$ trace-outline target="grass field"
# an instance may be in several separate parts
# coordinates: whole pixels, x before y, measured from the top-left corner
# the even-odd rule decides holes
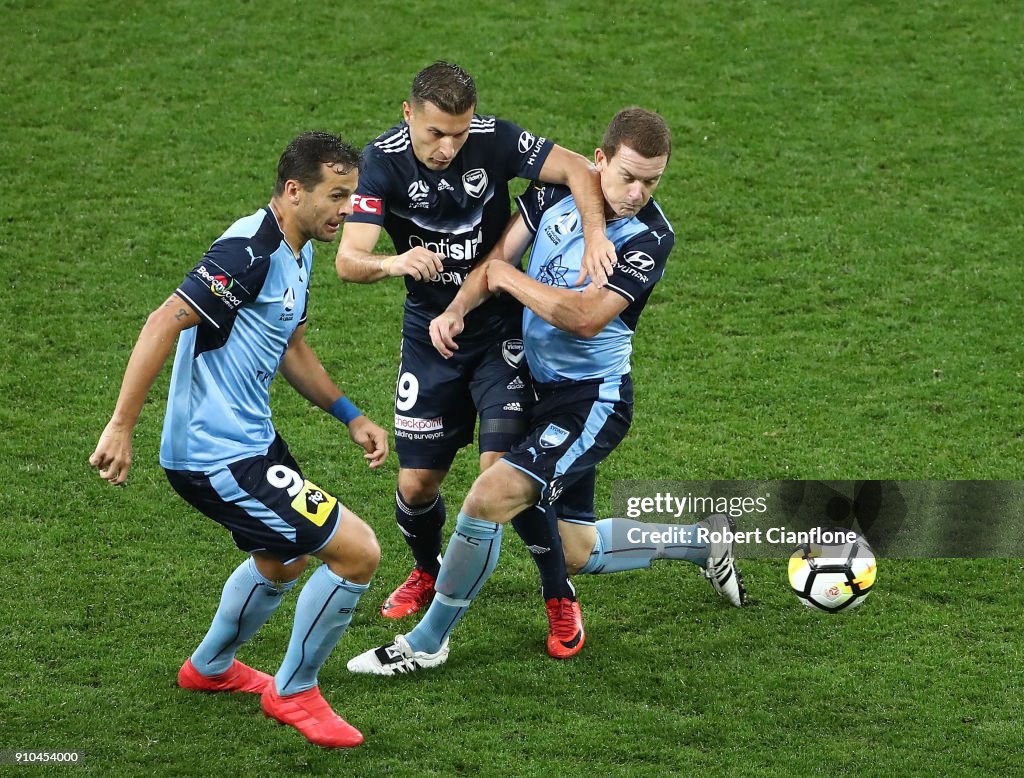
[[[528,554],[512,539],[485,593],[458,631],[449,664],[433,673],[391,682],[348,675],[346,658],[394,635],[375,608],[408,571],[405,550],[391,517],[396,461],[371,474],[337,422],[307,406],[280,381],[274,390],[275,420],[304,468],[375,526],[385,557],[351,629],[319,677],[326,696],[368,739],[354,752],[325,752],[260,717],[258,700],[192,696],[174,687],[175,672],[209,624],[224,579],[241,558],[224,532],[173,496],[156,461],[168,372],[157,382],[137,431],[135,466],[127,489],[103,485],[85,463],[111,410],[129,351],[143,322],[229,222],[268,202],[279,151],[297,132],[320,127],[362,144],[396,121],[413,73],[438,57],[456,60],[477,76],[481,113],[496,113],[589,155],[613,112],[634,102],[662,112],[674,130],[676,148],[658,197],[680,236],[668,273],[646,310],[636,341],[637,418],[631,436],[601,470],[598,509],[607,510],[614,481],[631,479],[1016,479],[1024,456],[1021,283],[1024,17],[1002,2],[681,2],[632,7],[606,2],[313,5],[282,2],[90,2],[0,0],[0,170],[5,190],[0,210],[0,468],[0,560],[6,574],[0,614],[0,749],[80,749],[95,775],[549,775],[1011,775],[1024,749],[1020,559],[881,559],[878,589],[860,610],[832,618],[804,610],[787,590],[782,560],[749,559],[744,567],[754,604],[743,612],[725,607],[690,568],[661,563],[650,571],[579,580],[589,644],[575,660],[556,664],[543,653],[545,623]],[[333,272],[333,247],[318,248],[309,339],[352,397],[378,422],[388,423],[403,299],[399,284],[342,285]],[[275,669],[287,642],[294,596],[241,655],[259,668]],[[472,480],[475,459],[467,451],[448,478],[447,504],[457,506]]]

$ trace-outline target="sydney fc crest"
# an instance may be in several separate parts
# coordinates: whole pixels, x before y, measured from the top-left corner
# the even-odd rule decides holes
[[[539,441],[542,448],[554,448],[562,444],[570,436],[568,431],[554,424],[549,424],[540,437]]]

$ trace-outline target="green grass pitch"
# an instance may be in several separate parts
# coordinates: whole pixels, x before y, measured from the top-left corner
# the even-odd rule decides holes
[[[725,607],[689,566],[661,563],[648,572],[579,579],[589,644],[575,660],[557,664],[543,653],[545,622],[530,561],[516,539],[508,542],[498,570],[458,632],[449,664],[433,673],[390,681],[349,676],[346,658],[394,635],[375,607],[408,570],[390,506],[397,461],[371,474],[337,422],[309,408],[280,381],[274,390],[275,420],[304,468],[377,528],[383,564],[346,637],[320,674],[326,697],[368,737],[364,747],[344,753],[322,751],[260,717],[258,700],[191,695],[175,688],[175,671],[204,633],[226,576],[241,558],[225,533],[174,496],[157,464],[157,450],[168,372],[157,382],[138,428],[135,466],[127,489],[105,486],[85,464],[112,407],[128,354],[141,324],[228,223],[268,201],[278,154],[291,137],[313,127],[341,133],[359,146],[396,121],[413,73],[438,57],[458,61],[478,78],[481,112],[498,114],[589,155],[613,112],[632,103],[662,111],[674,131],[675,150],[658,198],[676,227],[680,242],[635,339],[636,424],[600,474],[599,510],[607,511],[613,482],[626,479],[1014,479],[1024,458],[1021,277],[1024,17],[1009,4],[988,0],[665,3],[451,1],[445,4],[0,0],[0,317],[0,564],[0,749],[81,749],[93,775],[610,775],[1010,775],[1024,752],[1020,559],[881,559],[877,589],[859,610],[835,617],[806,611],[787,589],[783,560],[751,559],[744,566],[753,602],[745,612]],[[380,424],[389,421],[399,339],[401,284],[342,285],[333,273],[333,246],[318,247],[309,339],[346,390]],[[275,669],[287,642],[294,596],[241,655],[259,668]],[[447,504],[456,508],[474,476],[474,457],[466,451],[447,481]]]

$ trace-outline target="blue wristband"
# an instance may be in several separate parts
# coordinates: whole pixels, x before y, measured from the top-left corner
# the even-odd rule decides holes
[[[363,414],[347,397],[342,396],[332,404],[329,410],[330,414],[347,425],[353,420]]]

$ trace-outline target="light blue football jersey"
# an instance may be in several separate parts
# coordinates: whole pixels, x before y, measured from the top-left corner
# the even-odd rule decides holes
[[[616,248],[617,262],[606,287],[625,298],[629,303],[625,310],[592,339],[584,339],[557,328],[526,308],[523,317],[523,335],[525,350],[531,373],[536,381],[544,383],[601,379],[628,374],[631,368],[632,338],[640,315],[655,285],[663,276],[667,259],[675,243],[674,231],[657,204],[652,198],[634,217],[609,222],[606,234]],[[534,182],[517,200],[520,212],[534,236],[527,272],[529,276],[547,285],[582,292],[586,286],[572,287],[580,269],[584,247],[582,224],[577,207],[568,188]]]
[[[305,321],[313,253],[311,241],[302,246],[299,258],[295,257],[270,206],[235,222],[209,249],[201,262],[190,272],[175,292],[201,316],[202,323],[181,333],[177,345],[160,448],[160,464],[167,469],[203,471],[267,451],[275,436],[269,404],[269,387],[295,329]]]

